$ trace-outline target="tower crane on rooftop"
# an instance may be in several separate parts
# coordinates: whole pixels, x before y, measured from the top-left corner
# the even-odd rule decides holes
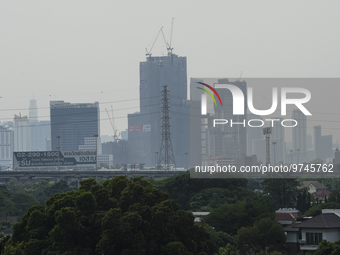
[[[112,116],[110,117],[108,110],[105,108],[107,114],[112,128],[113,129],[114,137],[114,143],[117,143],[120,138],[121,133],[119,132],[114,123],[114,121],[113,108],[111,104],[111,108]]]
[[[151,57],[152,53],[152,50],[161,32],[162,34],[165,46],[167,50],[168,56],[171,56],[172,54],[173,49],[172,46],[172,38],[173,28],[174,18],[172,18],[172,22],[171,29],[170,38],[169,42],[166,41],[165,36],[163,30],[163,25],[158,32],[156,37],[149,51],[146,47],[146,55],[147,57]]]

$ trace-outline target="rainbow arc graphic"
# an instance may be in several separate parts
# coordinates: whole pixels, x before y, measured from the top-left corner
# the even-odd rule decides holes
[[[218,98],[221,105],[222,107],[222,102],[220,97],[216,90],[211,86],[202,82],[196,82],[198,83],[205,86],[211,90],[217,97]],[[197,87],[197,88],[202,90],[206,92],[213,100],[216,106],[217,106],[216,100],[215,99],[213,95],[209,90],[199,87]]]

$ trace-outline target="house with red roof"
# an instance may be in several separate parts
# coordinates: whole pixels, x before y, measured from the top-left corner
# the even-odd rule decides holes
[[[324,202],[326,197],[327,200],[328,198],[329,200],[329,198],[332,193],[332,191],[326,190],[320,190],[318,191],[314,193],[313,192],[313,197],[319,201],[320,201]]]
[[[297,220],[297,218],[302,216],[302,213],[298,210],[294,208],[281,208],[275,212],[275,220],[279,222],[281,225],[286,226],[291,224]]]

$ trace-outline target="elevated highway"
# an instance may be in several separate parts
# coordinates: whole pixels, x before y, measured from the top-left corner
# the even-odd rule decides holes
[[[101,170],[97,171],[92,170],[88,171],[83,170],[83,171],[74,170],[60,171],[39,170],[39,171],[34,170],[32,171],[0,171],[0,182],[4,183],[8,182],[11,178],[15,178],[19,181],[27,181],[31,182],[32,180],[36,181],[45,180],[49,180],[53,179],[64,180],[67,182],[72,179],[79,179],[95,178],[110,179],[120,175],[124,175],[130,178],[138,176],[143,176],[147,179],[159,179],[173,176],[173,175],[185,173],[187,171],[172,171],[150,170],[129,171],[113,170],[105,171]]]

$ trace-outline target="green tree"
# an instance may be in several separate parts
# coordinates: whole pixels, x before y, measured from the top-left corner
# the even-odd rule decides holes
[[[312,207],[308,210],[305,212],[304,216],[308,217],[312,216],[313,217],[322,213],[322,209],[340,209],[340,203],[333,203],[329,202],[331,203],[323,203],[316,205]]]
[[[209,235],[203,227],[194,223],[194,217],[192,213],[179,210],[179,205],[172,200],[168,200],[167,194],[155,188],[150,182],[139,177],[128,179],[124,175],[104,181],[102,185],[98,184],[94,179],[80,180],[80,188],[76,191],[54,194],[46,202],[46,207],[35,205],[29,208],[26,214],[22,217],[21,221],[13,226],[13,234],[11,239],[4,249],[10,250],[20,246],[24,254],[34,255],[67,254],[103,255],[114,254],[166,255],[173,251],[177,254],[193,255],[202,252],[208,255],[213,255],[214,245],[210,240]]]
[[[264,218],[255,222],[252,227],[243,227],[239,229],[235,238],[235,242],[237,247],[242,254],[249,254],[258,253],[262,250],[273,251],[283,251],[285,248],[286,235],[282,226],[274,220],[270,218]]]
[[[278,179],[266,179],[262,181],[261,185],[265,194],[267,194],[271,197],[278,202],[278,206],[281,208],[291,207],[295,206],[297,199],[299,182],[295,179],[283,178],[280,179],[276,178]]]
[[[235,249],[235,246],[234,246],[229,243],[224,247],[220,247],[218,251],[218,255],[237,255],[237,253]]]
[[[203,211],[200,209],[206,206],[212,208],[216,208],[223,204],[227,203],[229,204],[234,203],[241,200],[247,199],[252,200],[256,198],[256,194],[249,189],[243,187],[239,187],[232,190],[224,188],[211,188],[203,189],[196,193],[190,198],[189,202],[191,211]]]
[[[202,217],[202,221],[208,224],[213,227],[218,231],[222,231],[232,235],[236,234],[238,230],[242,227],[252,226],[254,222],[260,219],[265,217],[269,217],[274,218],[274,213],[268,212],[268,207],[264,204],[256,202],[241,201],[233,204],[225,204],[216,209],[212,210],[212,212],[206,216]]]
[[[11,199],[15,206],[16,213],[17,215],[21,215],[27,211],[27,209],[33,205],[38,204],[38,202],[31,194],[23,193],[14,193],[13,195],[12,193]]]
[[[25,193],[13,193],[7,189],[7,187],[3,185],[0,185],[0,215],[1,217],[5,217],[9,215],[21,215],[31,206],[38,203],[38,201],[36,201],[32,195]]]
[[[340,240],[333,242],[329,242],[325,240],[322,240],[319,244],[318,248],[313,252],[313,255],[326,255],[324,254],[331,255],[336,255],[340,254]]]
[[[222,231],[217,231],[212,227],[207,224],[202,224],[203,226],[209,234],[212,242],[215,244],[215,252],[218,252],[220,247],[225,247],[228,243],[233,244],[234,244],[233,236]]]
[[[170,199],[175,199],[178,204],[180,204],[181,208],[184,210],[198,209],[197,208],[196,204],[192,204],[197,199],[192,200],[193,197],[197,195],[200,191],[207,189],[215,188],[226,189],[231,193],[243,188],[247,188],[247,179],[191,179],[189,173],[185,173],[160,180],[153,183],[158,188],[164,191],[167,191]],[[206,200],[198,199],[199,207],[206,206],[211,202],[209,196],[208,195]],[[211,192],[216,194],[214,198],[213,196],[213,200],[218,202],[221,194],[217,194],[219,192]],[[207,195],[211,191],[207,191],[205,195]],[[223,204],[223,196],[221,200]],[[225,193],[222,195],[225,196]],[[234,194],[231,195],[234,197]]]
[[[307,188],[304,188],[298,191],[297,200],[296,208],[302,212],[304,212],[308,210],[311,206],[311,194],[309,193]]]

